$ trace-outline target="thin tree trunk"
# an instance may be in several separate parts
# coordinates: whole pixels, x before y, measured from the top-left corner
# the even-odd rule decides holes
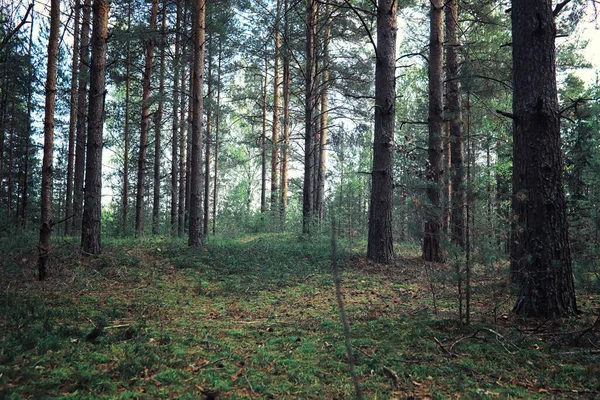
[[[122,232],[127,233],[129,198],[129,167],[130,145],[130,95],[131,73],[131,55],[130,40],[127,40],[126,70],[125,85],[125,114],[124,137],[124,169],[123,178],[122,219]],[[130,33],[131,25],[131,0],[129,0],[128,9],[127,32]]]
[[[8,148],[9,152],[7,174],[7,215],[9,219],[12,217],[12,209],[13,179],[13,173],[14,165],[13,167],[14,157],[14,146],[15,124],[15,101],[13,98],[11,109],[11,120],[9,132],[9,146]]]
[[[22,202],[20,220],[21,218],[21,227],[26,230],[27,226],[27,218],[29,179],[29,154],[32,131],[33,92],[32,85],[27,85],[27,131],[25,139],[24,164],[24,179],[21,198]],[[28,55],[31,59],[33,55],[33,41],[34,19],[34,9],[31,10],[31,22],[28,49]],[[28,82],[33,82],[34,71],[31,65],[28,72]]]
[[[217,205],[218,195],[218,163],[219,139],[220,105],[221,83],[221,68],[222,46],[221,36],[219,38],[219,47],[218,58],[217,75],[218,73],[217,82],[217,95],[215,119],[215,143],[214,166],[213,200],[212,227],[212,232],[214,236],[216,232]]]
[[[369,213],[369,227],[367,257],[377,262],[388,263],[393,260],[392,214],[393,204],[393,177],[392,173],[395,118],[395,92],[396,82],[395,77],[396,53],[397,11],[397,2],[393,0],[379,0],[377,16],[377,40],[375,82],[375,122],[373,152],[372,183]]]
[[[205,0],[194,0],[193,22],[194,36],[193,42],[194,44],[194,81],[192,89],[193,112],[192,119],[192,144],[191,167],[191,186],[189,236],[188,243],[190,247],[199,248],[203,246],[202,223],[202,158],[202,134],[203,100],[204,66],[205,36]]]
[[[183,236],[185,229],[187,202],[186,192],[187,186],[187,179],[189,175],[186,162],[187,158],[186,150],[187,140],[187,127],[186,110],[185,106],[186,102],[186,98],[190,99],[186,94],[185,88],[186,78],[185,63],[180,60],[181,72],[181,84],[180,89],[181,93],[180,114],[180,119],[179,156],[179,183],[178,228],[178,235],[179,237]],[[183,23],[183,27],[187,20],[187,12],[184,12]],[[182,50],[182,53],[185,53],[185,45]]]
[[[327,156],[327,152],[326,148],[328,133],[328,99],[330,59],[329,54],[329,45],[331,33],[331,25],[329,21],[330,7],[328,2],[325,11],[325,29],[323,43],[323,62],[322,73],[321,94],[320,129],[319,158],[317,186],[317,201],[318,207],[317,211],[319,220],[323,222],[324,214],[325,180]]]
[[[189,233],[190,206],[191,204],[191,183],[192,147],[193,140],[192,136],[193,110],[193,95],[194,75],[195,73],[193,63],[194,61],[192,56],[190,60],[189,87],[189,93],[187,127],[188,130],[187,139],[186,168],[185,203],[185,230]]]
[[[575,314],[577,310],[572,270],[565,197],[562,181],[563,168],[562,161],[560,125],[560,110],[557,94],[555,54],[555,43],[556,29],[551,1],[546,0],[512,0],[513,72],[513,127],[514,131],[513,150],[513,208],[511,259],[511,280],[518,285],[517,300],[513,310],[518,314],[545,318]]]
[[[430,202],[425,224],[423,248],[423,260],[434,262],[443,262],[444,258],[441,246],[441,238],[442,216],[440,212],[442,176],[443,171],[442,160],[443,151],[442,146],[443,108],[443,76],[442,72],[443,64],[443,0],[432,0],[430,16],[430,45],[429,68],[429,115],[428,119],[429,133],[427,178],[428,184],[426,192]]]
[[[154,157],[153,180],[153,198],[152,221],[152,235],[158,235],[160,207],[160,168],[161,146],[161,135],[164,104],[165,82],[166,28],[166,19],[167,0],[163,0],[162,12],[161,17],[162,18],[161,25],[160,54],[159,89],[159,94],[158,107],[155,115],[154,144]]]
[[[89,42],[90,28],[91,0],[84,0],[82,16],[82,22],[79,53],[79,76],[78,89],[77,112],[76,152],[75,157],[73,212],[74,216],[73,220],[72,233],[74,235],[81,232],[82,224],[84,185],[86,162],[85,158],[86,154],[86,145],[87,113],[86,107],[87,99],[87,86],[89,78]]]
[[[452,198],[451,155],[450,123],[447,119],[444,124],[445,128],[445,134],[442,141],[444,154],[443,163],[444,168],[443,177],[444,187],[443,200],[442,231],[446,241],[452,236],[450,234]],[[446,109],[448,106],[448,96],[445,96],[446,104]],[[444,117],[448,119],[448,116]]]
[[[284,47],[282,56],[283,68],[282,96],[283,98],[283,140],[281,148],[281,183],[280,187],[281,195],[281,223],[283,228],[285,222],[285,217],[288,201],[288,166],[289,152],[290,130],[290,77],[289,20],[288,16],[289,8],[288,0],[284,0]]]
[[[154,38],[150,37],[146,42],[146,47],[145,64],[143,76],[142,103],[142,107],[140,137],[137,178],[136,209],[135,236],[137,237],[143,234],[144,222],[144,188],[147,147],[148,147],[148,133],[149,129],[151,78],[153,66]],[[152,34],[156,29],[156,24],[158,9],[158,0],[152,0],[150,21],[148,29]]]
[[[262,89],[262,127],[260,140],[261,146],[261,197],[260,212],[263,213],[266,211],[266,181],[267,171],[266,162],[267,164],[266,155],[267,151],[266,147],[267,113],[267,88],[268,66],[268,59],[265,53],[265,60],[264,79]]]
[[[106,93],[105,85],[106,57],[108,34],[108,26],[109,0],[94,0],[93,9],[93,23],[90,91],[88,117],[88,134],[86,162],[85,194],[82,227],[82,250],[84,254],[99,254],[101,250],[101,205],[102,171],[103,126],[104,118],[104,104]]]
[[[58,48],[59,46],[58,40],[60,25],[60,0],[52,0],[50,11],[50,29],[48,47],[48,57],[45,93],[44,140],[44,149],[42,165],[41,208],[41,221],[38,251],[38,275],[40,281],[46,278],[49,261],[49,256],[51,244],[52,220],[52,187],[54,136],[54,117],[57,71]]]
[[[204,167],[204,187],[203,210],[204,214],[203,219],[203,234],[208,236],[208,231],[210,212],[209,204],[210,196],[210,156],[211,134],[213,86],[212,78],[214,49],[213,40],[214,35],[213,34],[209,40],[209,50],[207,55],[208,59],[207,94],[208,97],[206,107],[206,141]]]
[[[65,226],[65,235],[71,234],[71,228],[72,220],[69,218],[73,212],[73,182],[75,151],[75,141],[77,110],[76,108],[77,102],[78,62],[79,30],[80,9],[81,5],[80,0],[75,0],[74,10],[73,11],[75,15],[74,20],[73,47],[72,55],[71,76],[70,107],[69,132],[67,176]]]
[[[274,76],[273,89],[274,89],[273,100],[273,114],[271,145],[271,195],[270,199],[272,212],[278,210],[279,192],[279,183],[278,179],[279,159],[278,143],[279,139],[279,117],[280,73],[279,68],[280,46],[280,35],[279,31],[280,19],[281,0],[277,0],[276,5],[276,11],[275,22],[273,31],[274,39],[274,68],[273,72]]]
[[[178,196],[179,192],[178,185],[178,176],[179,172],[178,167],[179,137],[179,88],[180,60],[181,24],[182,0],[177,0],[176,26],[175,45],[175,51],[173,63],[173,83],[172,122],[172,140],[171,163],[171,210],[170,214],[171,234],[174,237],[178,231]]]

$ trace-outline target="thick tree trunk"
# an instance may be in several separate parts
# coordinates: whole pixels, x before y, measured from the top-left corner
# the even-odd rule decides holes
[[[395,79],[396,53],[397,11],[397,2],[393,0],[379,0],[377,18],[377,40],[375,82],[375,122],[373,152],[372,183],[371,196],[369,211],[369,227],[367,257],[377,262],[388,263],[393,260],[392,214],[393,202],[393,177],[392,173],[395,118],[396,83]]]
[[[466,199],[464,189],[464,168],[463,164],[464,152],[464,139],[462,131],[462,115],[460,77],[458,54],[459,47],[458,32],[458,0],[450,0],[446,5],[446,32],[447,36],[446,55],[447,87],[446,101],[449,125],[451,160],[451,237],[453,242],[461,248],[465,247],[465,239]]]
[[[77,102],[78,62],[79,30],[80,20],[80,9],[81,7],[80,0],[75,0],[73,11],[75,15],[74,19],[73,48],[72,54],[71,77],[70,104],[69,132],[68,147],[68,156],[67,175],[65,225],[65,235],[71,234],[72,221],[69,217],[73,214],[73,181],[75,154],[75,140],[77,112],[76,106]]]
[[[519,286],[514,312],[526,316],[549,317],[575,314],[577,310],[571,264],[565,196],[562,181],[562,160],[560,130],[560,110],[557,96],[555,54],[555,41],[556,29],[553,17],[552,3],[548,0],[512,0],[513,57],[513,127],[514,131],[513,150],[513,233],[511,251],[511,280]]]
[[[166,18],[167,0],[163,0],[161,19],[162,17],[161,26],[160,53],[159,88],[159,94],[158,107],[155,115],[154,138],[154,155],[153,178],[153,198],[152,221],[152,234],[157,236],[159,225],[160,203],[160,169],[161,147],[161,137],[162,123],[164,108],[165,80],[165,67],[166,45]]]
[[[424,232],[423,257],[424,261],[443,262],[444,258],[441,246],[442,215],[440,211],[441,201],[441,190],[443,170],[442,161],[443,151],[442,147],[443,111],[443,76],[442,72],[443,66],[443,0],[432,0],[430,16],[430,45],[429,68],[429,115],[428,119],[429,133],[427,179],[428,183],[427,190],[427,195],[430,203],[427,212]]]
[[[316,104],[315,87],[316,75],[314,51],[316,38],[317,0],[307,0],[306,21],[306,30],[305,67],[304,71],[305,79],[305,140],[303,196],[303,233],[310,233],[314,218],[314,174],[315,168],[314,161],[315,139],[315,121],[314,116]]]
[[[86,254],[99,254],[101,250],[100,236],[101,232],[101,205],[102,171],[103,126],[104,118],[104,103],[106,92],[105,85],[106,55],[108,35],[108,24],[109,0],[94,0],[93,9],[93,29],[89,104],[88,117],[88,134],[86,162],[85,194],[82,227],[82,251]]]
[[[41,221],[38,251],[38,276],[40,280],[45,279],[49,262],[49,256],[51,244],[52,220],[52,185],[53,163],[54,137],[54,117],[57,71],[58,46],[59,46],[58,40],[60,25],[60,0],[52,0],[50,12],[50,29],[48,47],[48,60],[47,67],[45,109],[44,124],[44,149],[42,165],[41,210]]]
[[[203,94],[205,37],[205,0],[194,0],[193,22],[194,36],[193,42],[194,44],[194,77],[192,91],[193,112],[192,119],[192,138],[190,204],[189,238],[188,243],[190,247],[199,248],[203,245],[202,224],[202,140]]]
[[[177,0],[176,26],[175,45],[175,52],[173,60],[173,87],[172,94],[173,98],[172,105],[172,135],[171,166],[171,207],[170,214],[171,236],[177,235],[178,229],[178,196],[179,192],[178,183],[178,176],[179,172],[178,168],[179,142],[179,87],[180,61],[181,22],[182,4],[183,0]]]
[[[148,140],[150,105],[151,77],[153,66],[154,38],[150,37],[146,43],[146,47],[145,64],[143,76],[142,101],[142,107],[140,137],[137,178],[136,209],[135,232],[136,237],[143,234],[144,222],[144,191],[146,159]],[[158,0],[152,0],[150,21],[148,29],[152,34],[156,29],[156,24],[158,9]]]
[[[85,162],[86,149],[87,109],[86,111],[87,97],[87,86],[89,78],[89,42],[90,28],[91,0],[84,0],[82,15],[82,22],[79,53],[79,74],[77,108],[77,124],[75,158],[74,183],[73,210],[74,215],[73,219],[72,234],[75,235],[81,231],[82,227],[84,184],[86,161]]]

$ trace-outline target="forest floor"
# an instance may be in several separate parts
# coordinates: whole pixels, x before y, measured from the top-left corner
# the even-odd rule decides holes
[[[354,395],[334,287],[328,238],[324,237],[307,240],[297,236],[264,234],[236,239],[211,238],[204,250],[189,250],[182,239],[106,240],[102,256],[79,258],[73,241],[55,237],[52,272],[45,282],[35,280],[35,237],[0,238],[0,398],[261,398],[348,399]],[[599,294],[578,293],[582,316],[562,321],[520,321],[510,314],[511,298],[506,290],[505,271],[474,270],[472,316],[469,327],[457,324],[457,293],[451,271],[438,265],[423,266],[414,248],[402,247],[396,265],[378,266],[362,258],[363,247],[340,242],[343,293],[351,326],[351,339],[365,399],[412,398],[600,398],[600,327],[595,316],[600,308]]]

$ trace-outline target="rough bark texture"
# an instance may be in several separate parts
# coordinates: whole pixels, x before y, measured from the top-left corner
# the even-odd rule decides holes
[[[68,155],[67,172],[66,202],[65,223],[65,234],[69,235],[71,232],[72,221],[70,217],[73,212],[73,179],[75,155],[75,139],[77,116],[77,91],[78,69],[78,49],[79,41],[80,9],[81,7],[80,0],[76,0],[73,11],[75,15],[74,19],[73,44],[71,72],[70,110],[69,127]]]
[[[397,2],[393,0],[379,0],[377,18],[377,43],[375,77],[375,123],[373,153],[372,184],[369,215],[369,227],[367,257],[377,262],[388,263],[393,260],[392,214],[393,202],[393,178],[392,174],[393,156],[392,146],[394,138],[395,116],[395,70],[396,62]]]
[[[562,181],[562,162],[560,134],[560,113],[557,95],[554,40],[556,33],[551,0],[512,0],[513,55],[513,127],[514,131],[513,152],[513,233],[511,251],[511,279],[519,286],[514,312],[528,316],[549,317],[573,314],[577,312],[571,264],[565,197]]]
[[[441,200],[441,191],[443,171],[442,161],[443,157],[442,140],[443,118],[443,77],[442,73],[443,65],[443,0],[432,0],[430,16],[430,45],[429,68],[429,115],[428,120],[429,132],[427,178],[428,183],[427,190],[427,195],[430,203],[427,212],[424,232],[423,251],[423,260],[434,262],[442,262],[444,259],[441,247],[441,229],[442,225]]]
[[[54,117],[57,71],[58,46],[59,46],[58,40],[60,24],[60,0],[52,0],[50,12],[51,17],[48,47],[48,57],[45,96],[44,137],[44,149],[42,165],[41,208],[41,221],[38,251],[38,276],[40,280],[45,279],[49,262],[49,256],[51,243],[52,221],[52,187],[54,136]]]
[[[90,28],[91,0],[85,0],[83,5],[82,14],[82,23],[80,40],[78,96],[77,105],[77,122],[75,163],[74,178],[73,219],[72,234],[74,235],[81,231],[82,225],[83,203],[83,198],[85,171],[86,138],[87,120],[87,111],[86,107],[87,99],[87,86],[89,78],[89,40]]]
[[[204,64],[205,36],[205,0],[194,0],[193,20],[194,34],[193,38],[194,48],[194,74],[192,96],[193,109],[192,114],[192,143],[191,166],[190,205],[189,238],[188,243],[190,247],[200,248],[203,245],[202,222],[202,133]]]
[[[162,17],[161,26],[160,53],[159,82],[159,94],[158,107],[155,115],[154,138],[154,154],[153,177],[153,197],[152,220],[152,234],[157,236],[159,225],[160,203],[160,169],[161,147],[161,138],[162,123],[164,108],[165,80],[166,34],[166,19],[167,1],[163,0],[161,19]]]
[[[314,174],[315,168],[314,161],[315,139],[315,125],[314,114],[316,106],[315,85],[316,78],[315,57],[314,51],[316,36],[317,4],[317,0],[307,0],[306,19],[306,33],[305,66],[304,72],[305,78],[305,134],[303,196],[303,233],[310,233],[314,218]]]
[[[465,244],[465,227],[466,199],[464,189],[464,168],[463,164],[464,152],[464,138],[462,132],[462,114],[460,76],[458,53],[459,48],[458,31],[458,0],[450,0],[446,5],[446,32],[447,36],[446,55],[447,89],[446,101],[447,117],[449,125],[451,161],[451,240],[463,249]]]
[[[85,194],[82,227],[82,251],[86,254],[99,254],[101,250],[100,236],[101,232],[101,205],[103,132],[105,89],[106,56],[108,33],[108,22],[109,0],[94,0],[93,9],[93,27],[89,102],[88,117],[88,134],[86,160]]]
[[[171,168],[171,206],[170,215],[171,235],[174,236],[178,234],[178,196],[179,190],[178,186],[179,162],[179,113],[179,89],[180,59],[181,45],[180,47],[181,35],[180,31],[181,27],[181,20],[182,4],[183,0],[177,0],[176,26],[175,51],[173,61],[172,118],[172,133]]]
[[[317,211],[319,221],[323,221],[324,215],[325,181],[326,168],[327,157],[326,146],[328,134],[328,112],[329,80],[330,75],[329,72],[330,67],[329,48],[331,33],[331,24],[329,20],[330,14],[330,8],[328,3],[325,9],[325,24],[323,42],[323,66],[321,67],[322,73],[321,91],[320,96],[321,101],[320,118],[319,151],[319,163],[317,173],[317,193],[316,197]]]
[[[154,41],[151,36],[146,43],[145,65],[143,75],[142,102],[142,107],[138,163],[137,180],[136,207],[135,234],[136,237],[143,234],[144,222],[144,187],[146,158],[148,143],[148,134],[149,128],[151,77],[153,66]],[[156,28],[156,24],[158,9],[158,0],[152,0],[150,23],[148,28],[150,32],[154,32]]]

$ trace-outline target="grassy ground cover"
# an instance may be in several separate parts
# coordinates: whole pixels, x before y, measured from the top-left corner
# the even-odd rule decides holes
[[[289,235],[256,235],[235,240],[212,238],[204,251],[189,250],[183,241],[168,239],[133,241],[110,240],[101,256],[78,259],[75,246],[69,241],[57,242],[51,279],[41,283],[35,280],[34,238],[0,240],[2,271],[0,305],[0,398],[297,398],[344,399],[354,396],[329,261],[330,246],[327,238],[304,239]],[[483,269],[476,270],[472,324],[463,328],[456,323],[456,291],[451,272],[435,265],[426,268],[410,248],[403,248],[397,264],[384,267],[371,264],[359,256],[364,251],[341,243],[343,285],[358,373],[367,399],[408,398],[600,398],[600,356],[597,349],[600,326],[592,326],[600,305],[598,295],[579,294],[583,315],[558,324],[553,321],[517,321],[509,314],[511,304],[501,274]]]

